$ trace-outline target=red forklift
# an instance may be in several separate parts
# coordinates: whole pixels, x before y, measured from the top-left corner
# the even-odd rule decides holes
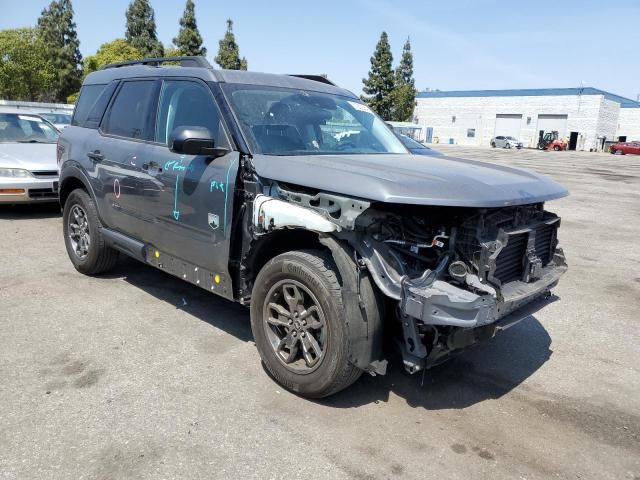
[[[562,151],[567,150],[567,143],[560,139],[557,131],[547,132],[540,130],[539,133],[539,140],[537,148],[541,150],[547,150]]]

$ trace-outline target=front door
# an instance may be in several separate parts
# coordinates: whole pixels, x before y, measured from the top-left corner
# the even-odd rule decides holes
[[[228,279],[228,265],[235,184],[239,166],[239,153],[233,151],[222,157],[212,159],[204,155],[182,155],[171,152],[167,144],[171,131],[179,126],[198,126],[208,128],[217,146],[230,146],[217,105],[207,84],[192,80],[168,80],[163,82],[159,99],[154,146],[146,148],[142,158],[143,182],[142,211],[150,220],[144,224],[143,240],[158,249],[158,255],[167,254]]]

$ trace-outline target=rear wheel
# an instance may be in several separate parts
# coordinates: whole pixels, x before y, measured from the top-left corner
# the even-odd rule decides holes
[[[69,196],[64,206],[63,219],[63,228],[65,243],[68,255],[76,270],[82,273],[91,275],[107,271],[115,265],[118,257],[118,252],[105,245],[94,201],[84,189],[75,189]]]
[[[506,146],[507,149],[511,149],[511,144],[509,143],[507,143]]]
[[[615,150],[612,152],[616,155],[624,155],[624,152],[621,150]]]
[[[306,397],[319,398],[333,394],[349,386],[359,378],[363,372],[349,362],[351,351],[351,340],[345,319],[346,315],[336,268],[330,256],[320,251],[293,251],[275,257],[262,268],[256,279],[251,301],[251,326],[256,345],[264,364],[275,380],[285,388]]]
[[[560,146],[556,145],[553,147],[554,151],[560,151]]]
[[[495,142],[491,142],[491,147],[496,148],[496,143]]]

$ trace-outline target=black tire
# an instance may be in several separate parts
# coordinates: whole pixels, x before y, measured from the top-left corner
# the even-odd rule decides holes
[[[511,149],[511,144],[507,143],[506,146],[507,149]]]
[[[97,210],[94,201],[84,189],[76,189],[70,193],[64,206],[63,217],[63,229],[66,249],[69,257],[76,270],[84,274],[93,275],[108,271],[116,264],[118,257],[118,252],[106,245],[101,231],[102,227],[97,214]],[[76,229],[70,225],[75,221],[71,218],[79,209],[86,215],[86,224],[84,231],[89,233],[89,241],[84,255],[79,254],[70,233]]]
[[[560,151],[560,146],[557,145],[553,147],[554,151]]]
[[[496,148],[496,144],[495,142],[491,142],[491,146],[492,148]]]
[[[360,377],[363,371],[350,363],[351,343],[337,270],[331,256],[321,251],[312,250],[287,252],[272,259],[263,267],[257,276],[251,298],[251,326],[256,345],[265,367],[277,382],[288,390],[307,398],[322,398],[333,394],[349,386]],[[276,300],[279,286],[291,281],[308,290],[313,295],[303,294],[309,299],[316,302],[322,313],[326,330],[323,351],[317,366],[309,368],[305,358],[299,371],[293,371],[293,364],[287,365],[276,350],[277,331],[281,331],[283,336],[294,327],[275,327],[266,320],[265,313]],[[298,338],[301,346],[304,339]]]

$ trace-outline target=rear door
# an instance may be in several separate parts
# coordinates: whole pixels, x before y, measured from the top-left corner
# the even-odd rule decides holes
[[[100,127],[101,141],[88,154],[96,164],[96,177],[103,193],[99,207],[108,226],[136,238],[141,238],[143,217],[141,211],[142,180],[141,155],[148,143],[152,140],[155,120],[155,107],[159,82],[153,79],[122,81],[103,119]]]
[[[146,148],[140,159],[143,163],[144,193],[142,200],[143,215],[148,218],[142,240],[158,249],[160,254],[165,253],[219,275],[224,279],[228,278],[228,265],[234,193],[239,163],[239,153],[231,150],[231,144],[217,104],[208,86],[204,83],[194,79],[184,80],[163,80],[159,96],[154,145]],[[216,146],[227,147],[231,151],[227,155],[213,159],[203,155],[182,155],[171,152],[167,144],[170,133],[178,126],[193,126],[206,127],[212,134]]]

